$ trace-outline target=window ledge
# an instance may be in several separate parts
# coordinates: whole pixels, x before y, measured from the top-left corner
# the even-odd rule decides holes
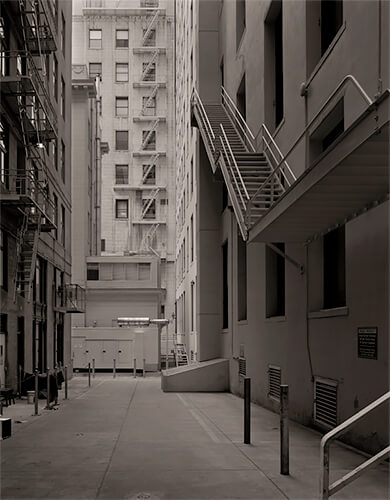
[[[341,307],[329,309],[323,309],[319,311],[311,312],[308,313],[308,319],[315,319],[332,317],[347,316],[349,315],[349,308],[346,306],[342,307]]]
[[[243,325],[247,325],[248,324],[248,320],[246,319],[242,319],[244,320],[237,320],[237,322],[239,326]]]
[[[221,330],[221,334],[228,334],[229,333],[229,329],[228,328],[224,328]]]
[[[274,316],[270,317],[266,317],[265,319],[265,322],[268,323],[285,322],[286,320],[286,316]]]

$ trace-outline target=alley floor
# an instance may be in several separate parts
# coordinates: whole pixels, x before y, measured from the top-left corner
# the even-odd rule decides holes
[[[41,402],[40,416],[32,416],[34,406],[19,403],[4,409],[4,415],[13,418],[13,436],[1,443],[1,498],[96,499],[264,499],[318,499],[320,433],[290,422],[290,476],[279,475],[279,416],[252,404],[252,445],[243,445],[242,418],[243,400],[229,393],[163,393],[160,388],[160,378],[156,376],[135,379],[127,375],[114,378],[105,375],[94,378],[90,389],[84,376],[75,377],[70,383],[69,399],[65,401],[61,390],[57,410],[45,411]],[[386,462],[373,469],[332,497],[365,500],[389,498],[388,467]],[[341,476],[366,459],[358,453],[336,443],[331,448],[331,479]]]

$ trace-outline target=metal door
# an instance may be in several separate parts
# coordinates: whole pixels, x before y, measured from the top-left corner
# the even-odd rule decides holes
[[[131,368],[133,361],[133,340],[118,340],[117,347],[117,368]]]

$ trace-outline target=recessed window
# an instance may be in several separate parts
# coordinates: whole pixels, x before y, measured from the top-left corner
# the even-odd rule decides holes
[[[53,55],[53,72],[52,76],[53,92],[56,102],[58,99],[58,63],[57,59],[55,55]]]
[[[65,183],[66,165],[66,150],[64,142],[61,139],[61,177],[63,182]]]
[[[236,47],[238,48],[239,45],[243,34],[245,29],[246,21],[246,1],[244,0],[236,0]]]
[[[156,133],[155,131],[149,132],[151,131],[142,131],[142,146],[144,150],[155,150],[156,148]]]
[[[66,92],[65,81],[63,77],[61,77],[61,102],[60,100],[61,107],[60,112],[61,110],[61,114],[65,121],[66,101]]]
[[[156,113],[156,97],[152,97],[144,96],[142,98],[142,111],[144,115],[150,116],[154,116]]]
[[[118,184],[128,184],[128,175],[129,173],[127,164],[124,164],[120,165],[115,165],[115,183]]]
[[[156,170],[155,165],[145,164],[142,166],[143,172],[142,184],[147,184],[154,185],[156,182]]]
[[[333,108],[326,116],[310,136],[310,161],[312,162],[332,144],[344,131],[344,100],[342,97]]]
[[[155,219],[156,217],[156,201],[157,200],[148,198],[142,200],[143,210],[143,219]]]
[[[266,317],[285,316],[285,261],[284,257],[268,246],[266,248]],[[284,253],[284,243],[275,243],[274,245],[282,252]]]
[[[128,30],[116,30],[116,48],[128,48],[129,37]]]
[[[102,47],[102,30],[100,29],[90,29],[89,32],[89,48],[92,49],[101,49]]]
[[[151,29],[149,33],[147,38],[145,39],[144,44],[146,46],[155,46],[156,44],[156,31],[155,29]],[[145,36],[146,30],[147,29],[143,29],[143,37]]]
[[[129,63],[116,63],[116,82],[128,82],[129,75],[128,64]]]
[[[101,239],[101,250],[103,253],[106,249],[106,241],[105,239]]]
[[[149,67],[149,63],[143,63],[143,80],[146,81],[155,81],[156,79],[156,67],[155,63],[152,63]],[[148,67],[148,71],[146,73],[146,71]]]
[[[128,150],[128,131],[116,131],[115,134],[115,148],[117,151],[122,150]]]
[[[116,97],[115,106],[115,110],[116,116],[128,116],[128,97]]]
[[[102,76],[102,63],[89,63],[89,75],[91,78],[95,78],[97,76]]]
[[[115,202],[116,218],[119,219],[128,219],[128,199],[122,200],[117,199]]]
[[[95,263],[87,263],[87,280],[99,280],[99,264]]]
[[[66,24],[65,19],[63,14],[62,13],[61,20],[61,49],[64,55],[65,55],[66,45]]]

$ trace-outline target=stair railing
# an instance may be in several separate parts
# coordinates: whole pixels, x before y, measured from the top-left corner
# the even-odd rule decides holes
[[[254,153],[256,151],[255,144],[255,138],[253,134],[242,115],[233,101],[223,86],[221,86],[222,105],[227,113],[233,121],[238,127],[240,129],[245,142]]]
[[[262,124],[261,129],[261,134],[262,148],[263,152],[272,168],[276,165],[281,161],[283,166],[280,170],[280,178],[284,177],[284,180],[289,188],[296,179],[296,177],[292,171],[288,163],[284,158],[283,154],[272,136],[269,131],[265,124]]]
[[[197,107],[199,111],[199,115],[204,129],[206,133],[209,145],[212,150],[213,154],[215,154],[215,144],[214,146],[215,139],[215,135],[212,128],[206,112],[197,90],[194,87],[193,92],[193,100]]]
[[[340,479],[329,485],[329,449],[331,442],[342,434],[356,422],[385,402],[390,400],[390,392],[387,392],[379,398],[333,429],[323,436],[321,440],[320,449],[320,500],[326,500],[331,496],[356,479],[365,471],[372,467],[377,463],[382,462],[390,452],[390,446],[388,446],[344,476]]]

